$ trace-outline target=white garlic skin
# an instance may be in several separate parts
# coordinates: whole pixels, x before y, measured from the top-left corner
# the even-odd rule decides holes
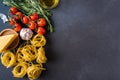
[[[30,39],[33,35],[33,33],[31,29],[27,28],[22,28],[20,32],[20,36],[22,40],[30,40]]]

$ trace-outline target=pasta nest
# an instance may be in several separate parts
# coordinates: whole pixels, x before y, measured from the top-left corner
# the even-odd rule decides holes
[[[46,40],[44,36],[39,34],[38,34],[34,36],[31,42],[32,45],[36,47],[40,47],[45,45],[46,44]]]
[[[16,58],[15,54],[10,51],[4,51],[6,52],[2,53],[1,58],[1,63],[8,68],[14,66],[16,63]]]

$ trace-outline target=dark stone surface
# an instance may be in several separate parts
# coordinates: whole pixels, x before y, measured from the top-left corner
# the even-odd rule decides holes
[[[53,15],[52,18],[53,22],[54,20],[54,24],[55,32],[48,35],[47,39],[48,39],[46,51],[46,54],[48,58],[48,61],[46,65],[47,71],[43,72],[42,76],[37,80],[120,80],[120,0],[60,0],[60,3],[58,7],[52,10]],[[20,79],[13,78],[12,73],[11,75],[11,70],[4,67],[0,64],[0,80],[26,80],[26,78]],[[8,7],[3,6],[2,1],[0,1],[0,12],[2,13],[6,13],[7,15]],[[11,27],[7,24],[3,24],[1,20],[0,21],[0,30],[1,30],[7,27]]]

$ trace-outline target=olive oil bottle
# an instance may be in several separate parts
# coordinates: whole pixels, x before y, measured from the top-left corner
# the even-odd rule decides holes
[[[51,9],[56,7],[58,5],[59,1],[60,0],[40,0],[41,5],[45,8]]]

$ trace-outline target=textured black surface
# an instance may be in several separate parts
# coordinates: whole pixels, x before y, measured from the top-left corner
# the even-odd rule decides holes
[[[48,35],[47,39],[48,39],[46,51],[47,53],[48,61],[46,65],[47,71],[43,72],[42,76],[37,80],[120,80],[120,0],[60,0],[60,3],[58,7],[52,10],[53,15],[52,18],[53,22],[54,20],[55,32]],[[12,77],[11,70],[4,67],[3,67],[0,62],[0,80],[26,80],[26,78],[21,79],[17,79]],[[0,12],[3,13],[7,13],[8,9],[9,8],[2,5],[2,0],[0,2]],[[1,20],[0,21],[0,30],[10,26],[6,24],[3,24]]]

